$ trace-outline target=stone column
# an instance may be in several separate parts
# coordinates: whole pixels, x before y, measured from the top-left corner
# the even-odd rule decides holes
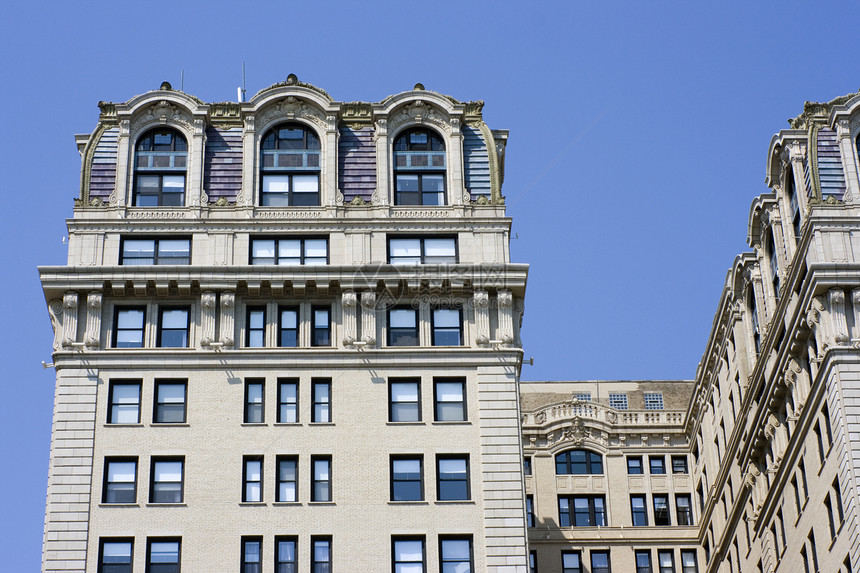
[[[235,334],[235,296],[233,292],[225,291],[220,294],[220,340],[225,347],[232,347],[235,343],[234,338]]]
[[[96,349],[100,348],[101,317],[102,315],[102,293],[99,291],[93,291],[88,294],[85,343],[86,347]]]
[[[342,319],[343,329],[343,346],[351,346],[356,340],[357,334],[357,297],[355,292],[351,290],[347,290],[342,293],[342,303],[343,315]]]

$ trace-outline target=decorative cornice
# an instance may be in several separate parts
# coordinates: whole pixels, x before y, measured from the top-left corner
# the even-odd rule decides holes
[[[826,103],[812,102],[808,101],[804,103],[804,109],[802,113],[793,119],[788,119],[789,126],[794,129],[806,129],[810,127],[814,124],[823,125],[827,123],[832,109],[836,106],[842,105],[858,94],[853,93],[844,96],[840,96]]]

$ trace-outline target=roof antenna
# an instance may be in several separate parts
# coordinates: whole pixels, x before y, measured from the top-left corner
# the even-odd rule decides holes
[[[239,103],[243,103],[245,96],[246,92],[245,87],[245,63],[243,60],[242,65],[242,83],[241,87],[237,87],[237,98]]]
[[[182,69],[181,72],[180,87],[180,91],[183,91],[184,93],[184,69]]]

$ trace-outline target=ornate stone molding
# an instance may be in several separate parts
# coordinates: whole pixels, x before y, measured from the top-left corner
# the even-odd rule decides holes
[[[375,346],[376,342],[376,293],[372,291],[363,291],[361,294],[361,315],[362,341],[365,342],[367,347],[371,347]]]
[[[235,293],[228,291],[220,292],[220,340],[226,348],[234,346],[235,316]]]
[[[53,351],[57,351],[61,348],[64,329],[63,328],[63,323],[64,305],[62,299],[55,299],[49,302],[48,309],[54,335],[53,346]]]
[[[63,298],[63,327],[62,348],[71,347],[77,339],[78,307],[78,296],[76,292],[66,292]]]
[[[86,333],[85,338],[85,347],[97,350],[100,346],[100,340],[102,309],[102,293],[99,291],[93,291],[88,294],[87,301]]]
[[[201,334],[200,345],[203,347],[209,347],[211,343],[216,342],[215,323],[215,317],[217,297],[215,291],[204,291],[201,295]]]

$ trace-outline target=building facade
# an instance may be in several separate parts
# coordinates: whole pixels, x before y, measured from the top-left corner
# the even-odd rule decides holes
[[[325,572],[329,571],[611,573],[849,572],[859,570],[858,503],[860,456],[860,93],[805,108],[769,145],[766,192],[752,201],[747,252],[737,257],[727,277],[703,357],[692,381],[521,382],[521,324],[528,266],[510,263],[510,226],[501,192],[507,131],[489,130],[481,117],[482,102],[464,103],[417,86],[376,103],[334,101],[327,93],[292,76],[241,103],[206,103],[167,85],[119,104],[102,103],[97,128],[77,140],[83,163],[80,191],[69,226],[69,264],[39,269],[54,331],[54,365],[57,377],[42,571],[113,572],[230,571]]]
[[[55,332],[54,360],[57,376],[43,560],[43,571],[371,571],[527,571],[517,384],[521,361],[519,327],[528,266],[509,263],[509,223],[501,194],[506,131],[491,131],[481,119],[482,102],[463,102],[418,87],[376,103],[334,101],[325,91],[290,77],[241,103],[208,104],[166,85],[119,104],[102,103],[96,130],[76,138],[83,161],[81,191],[69,222],[69,258],[66,266],[39,268]]]

